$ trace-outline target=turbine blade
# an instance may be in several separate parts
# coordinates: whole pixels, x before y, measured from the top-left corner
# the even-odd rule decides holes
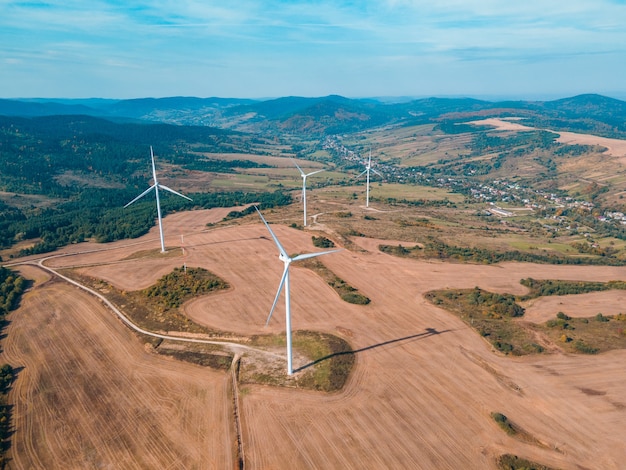
[[[305,176],[305,173],[304,172],[294,159],[292,157],[291,161],[292,160],[294,164],[298,169],[302,176]]]
[[[322,169],[320,170],[314,171],[310,173],[306,174],[307,177],[324,171],[326,170]]]
[[[172,193],[179,196],[189,200],[192,201],[192,199],[182,194],[175,191],[170,188],[159,183],[158,186],[159,188]]]
[[[155,165],[153,150],[152,146],[150,146],[151,160],[153,173],[154,185],[158,185],[158,181],[157,181]]]
[[[146,190],[138,196],[124,206],[124,208],[125,208],[132,204],[147,194],[152,190],[155,189],[156,185],[152,185]]]
[[[281,255],[282,255],[286,258],[284,259],[289,259],[288,255],[271,229],[269,225],[264,218],[258,208],[258,207],[255,206],[255,208],[271,235]]]
[[[363,174],[367,173],[368,170],[367,169],[365,170],[356,177],[356,178],[360,178]]]
[[[315,257],[336,252],[343,251],[343,249],[336,249],[338,250],[333,250],[321,252],[311,253],[305,254],[301,254],[293,258],[292,261],[296,261]]]
[[[289,267],[288,263],[285,263],[284,268],[283,274],[281,280],[271,309],[265,325],[267,326],[269,323],[283,287],[286,279]]]
[[[382,177],[384,176],[379,172],[376,170],[372,168],[371,167],[371,171]]]

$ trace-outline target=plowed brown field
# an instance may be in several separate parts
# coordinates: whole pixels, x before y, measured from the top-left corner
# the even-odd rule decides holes
[[[609,281],[626,278],[626,268],[556,266],[510,263],[492,266],[424,262],[397,258],[375,251],[376,241],[360,243],[365,252],[344,251],[323,257],[323,262],[336,274],[373,301],[365,307],[348,304],[311,271],[292,265],[292,327],[330,332],[345,337],[356,351],[356,366],[343,391],[330,395],[293,389],[247,385],[240,399],[246,469],[338,468],[418,468],[422,469],[495,468],[495,457],[507,452],[562,469],[620,469],[626,460],[623,436],[626,429],[626,350],[593,356],[556,354],[517,358],[497,356],[486,342],[454,316],[424,301],[423,293],[432,289],[480,287],[494,292],[524,293],[520,278]],[[15,366],[24,365],[11,393],[16,431],[11,452],[15,468],[86,468],[108,465],[112,468],[233,468],[232,407],[226,374],[163,359],[146,353],[138,340],[96,300],[58,281],[40,284],[26,296],[20,309],[12,314],[3,358]],[[258,223],[200,232],[205,223],[220,218],[210,211],[177,214],[166,218],[166,245],[177,246],[181,230],[185,233],[188,266],[203,266],[228,281],[232,290],[191,301],[184,311],[196,321],[220,329],[248,334],[284,331],[284,305],[281,299],[269,328],[263,326],[283,269],[265,227]],[[138,242],[107,245],[110,251],[57,258],[48,262],[52,267],[82,265],[85,273],[104,278],[123,290],[143,289],[182,261],[180,256],[123,261],[133,251],[159,248],[155,231]],[[309,233],[273,224],[273,228],[289,254],[314,251]],[[535,444],[522,442],[504,434],[489,415],[497,410],[538,440]],[[611,313],[621,298],[607,295],[601,311]],[[533,307],[554,314],[554,305],[537,303]],[[103,248],[85,245],[71,249]]]

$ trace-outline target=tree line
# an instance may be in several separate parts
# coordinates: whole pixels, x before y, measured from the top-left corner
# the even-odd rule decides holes
[[[20,256],[52,251],[61,246],[90,239],[103,242],[136,237],[144,234],[154,225],[156,210],[154,202],[147,199],[140,201],[129,210],[122,207],[137,195],[137,188],[145,188],[149,162],[148,145],[155,145],[164,156],[159,158],[172,164],[195,170],[231,173],[237,169],[263,165],[245,160],[225,161],[207,159],[194,153],[199,143],[205,151],[236,153],[249,152],[251,141],[265,143],[261,137],[207,127],[179,126],[156,124],[117,123],[88,116],[57,116],[32,119],[0,116],[0,191],[15,192],[18,196],[0,201],[0,248],[6,248],[21,240],[37,239],[36,245],[21,251]],[[275,193],[256,193],[192,194],[193,203],[178,201],[164,194],[162,208],[164,213],[186,209],[234,206],[255,202],[266,208],[290,203],[292,197],[279,191]],[[46,203],[34,206],[18,195],[39,194]],[[69,174],[75,178],[65,178]]]

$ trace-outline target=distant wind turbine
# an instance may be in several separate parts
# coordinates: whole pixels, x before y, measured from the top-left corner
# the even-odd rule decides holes
[[[192,199],[177,192],[159,183],[156,175],[155,164],[152,145],[150,149],[153,177],[154,184],[134,199],[125,205],[124,208],[129,206],[147,194],[154,189],[155,193],[159,228],[161,247],[161,252],[164,253],[166,252],[164,243],[164,239],[159,194],[159,189],[167,191],[191,201]]]
[[[373,168],[371,166],[371,150],[370,148],[368,163],[366,164],[366,168],[362,173],[357,176],[357,178],[359,178],[364,174],[366,174],[366,207],[369,207],[369,200],[370,178],[370,170],[380,176],[383,177],[383,175]]]
[[[302,194],[304,213],[304,226],[308,225],[307,224],[307,215],[306,194],[306,179],[307,177],[324,171],[324,169],[319,170],[306,174],[304,172],[300,167],[294,159],[293,161],[300,172],[302,179],[303,179]]]
[[[293,375],[292,358],[291,322],[290,301],[289,270],[290,264],[294,261],[311,258],[339,251],[342,250],[335,250],[298,255],[292,258],[288,255],[266,221],[257,207],[255,208],[271,235],[279,251],[279,258],[284,264],[284,270],[272,307],[266,322],[266,326],[268,325],[283,287],[285,288],[286,324],[287,360],[287,375]]]

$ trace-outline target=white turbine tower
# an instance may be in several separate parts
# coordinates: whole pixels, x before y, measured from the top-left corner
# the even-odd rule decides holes
[[[369,152],[369,157],[367,165],[366,163],[366,168],[362,173],[357,176],[357,178],[361,177],[364,174],[366,174],[366,207],[369,207],[369,200],[370,178],[370,170],[378,175],[382,177],[383,175],[376,170],[371,167],[371,149]]]
[[[167,191],[191,201],[192,199],[177,192],[159,183],[156,175],[155,164],[152,145],[150,148],[152,166],[153,178],[154,184],[134,199],[125,205],[124,208],[129,206],[147,194],[154,189],[155,193],[159,228],[161,247],[161,252],[164,253],[165,251],[164,239],[160,204],[159,193],[159,189]]]
[[[291,323],[290,300],[289,271],[290,264],[294,261],[311,258],[339,251],[342,250],[335,250],[298,255],[292,258],[288,255],[264,218],[259,210],[255,207],[258,213],[271,235],[279,251],[279,258],[284,264],[284,270],[272,307],[266,322],[266,326],[268,325],[281,292],[285,288],[286,324],[287,361],[287,375],[293,375],[292,358]]]
[[[293,160],[294,163],[300,172],[301,176],[303,180],[302,192],[302,196],[304,212],[304,226],[308,225],[307,224],[307,215],[306,194],[306,181],[307,177],[324,171],[324,169],[319,170],[306,174],[304,172],[297,163]]]

